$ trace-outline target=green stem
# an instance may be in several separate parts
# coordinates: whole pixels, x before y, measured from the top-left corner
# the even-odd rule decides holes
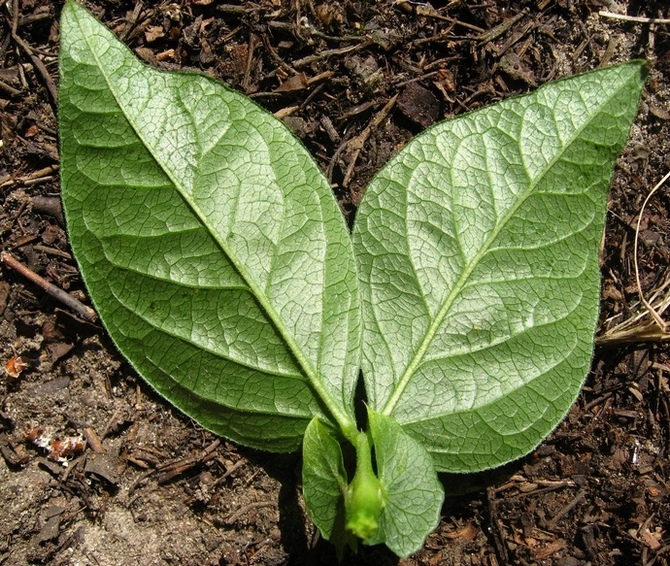
[[[346,528],[361,539],[368,539],[374,536],[377,532],[384,501],[382,485],[375,473],[372,464],[371,446],[367,434],[363,432],[359,432],[354,442],[356,450],[356,469],[353,480],[348,486],[345,497]]]

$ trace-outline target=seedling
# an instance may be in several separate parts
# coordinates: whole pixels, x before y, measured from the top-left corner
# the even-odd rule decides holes
[[[323,535],[339,546],[384,543],[400,557],[415,552],[438,523],[444,494],[437,471],[471,472],[497,466],[528,453],[557,425],[576,398],[590,365],[599,300],[598,250],[604,224],[608,188],[615,159],[625,143],[643,85],[643,62],[633,62],[551,83],[526,96],[511,99],[434,126],[406,145],[367,187],[351,238],[326,179],[301,143],[281,123],[244,96],[207,77],[191,73],[167,73],[146,66],[82,7],[69,1],[62,12],[59,104],[62,192],[72,247],[94,304],[119,350],[159,393],[206,428],[245,445],[272,451],[303,450],[303,492],[310,515]],[[355,407],[365,401],[368,419],[357,422]],[[354,398],[361,369],[366,400]]]

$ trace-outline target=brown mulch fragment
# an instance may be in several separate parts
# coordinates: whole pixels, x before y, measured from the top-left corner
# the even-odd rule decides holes
[[[425,129],[437,121],[440,115],[440,105],[436,96],[429,90],[416,83],[412,83],[403,88],[397,100],[397,106],[402,114],[416,124]]]

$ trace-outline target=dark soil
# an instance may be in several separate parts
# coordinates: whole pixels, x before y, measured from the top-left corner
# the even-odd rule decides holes
[[[385,548],[367,548],[344,559],[347,564],[548,564],[555,565],[670,564],[670,357],[665,334],[640,307],[634,272],[633,245],[637,218],[644,198],[670,168],[670,24],[624,21],[598,13],[604,10],[640,17],[670,17],[667,1],[609,0],[438,1],[434,3],[350,0],[334,3],[305,0],[263,0],[225,4],[211,0],[178,0],[155,7],[134,0],[96,1],[86,4],[148,63],[167,69],[193,68],[217,77],[283,118],[309,148],[330,180],[346,214],[351,218],[369,179],[408,139],[432,123],[528,90],[549,80],[633,58],[646,58],[652,66],[639,115],[615,175],[602,254],[603,289],[599,347],[584,391],[566,419],[534,453],[497,471],[469,477],[444,476],[448,496],[439,528],[413,558],[398,561]],[[334,552],[306,518],[300,494],[300,456],[261,453],[235,446],[204,431],[153,394],[115,350],[99,323],[88,321],[27,279],[5,255],[0,285],[0,399],[0,564],[157,565],[261,564],[335,564]],[[59,199],[56,106],[59,2],[44,0],[0,0],[0,246],[30,270],[82,302],[88,301],[68,245]],[[648,204],[641,225],[639,250],[642,285],[647,297],[662,303],[670,276],[670,200],[662,189]]]

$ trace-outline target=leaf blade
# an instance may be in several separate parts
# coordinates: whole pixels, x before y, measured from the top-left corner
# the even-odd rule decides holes
[[[379,479],[383,487],[384,501],[377,534],[371,539],[363,541],[367,544],[384,543],[399,556],[407,557],[418,550],[423,544],[426,537],[438,526],[444,495],[444,489],[437,476],[431,456],[422,444],[408,434],[393,418],[368,409],[370,431],[374,444]]]
[[[363,367],[369,400],[373,409],[392,416],[428,447],[440,470],[472,471],[497,465],[527,453],[557,424],[573,402],[589,368],[599,299],[598,248],[603,226],[607,190],[615,157],[625,142],[642,86],[641,63],[636,62],[554,83],[524,97],[509,100],[434,127],[414,140],[380,172],[368,188],[357,216],[354,239],[362,288],[364,320]]]
[[[246,98],[201,75],[162,72],[144,66],[117,39],[80,6],[69,2],[63,10],[62,28],[60,113],[62,194],[73,247],[90,294],[117,346],[154,388],[207,427],[243,443],[266,449],[297,449],[304,431],[314,414],[350,426],[353,422],[352,400],[358,371],[359,317],[358,291],[350,239],[329,185],[303,146],[275,119]],[[259,421],[250,437],[235,423],[242,413],[246,422]]]
[[[357,549],[357,538],[345,528],[345,508],[344,499],[348,481],[341,447],[337,439],[325,425],[316,418],[308,425],[303,442],[303,464],[302,471],[303,493],[309,515],[323,537],[335,546],[340,561],[346,547]]]

